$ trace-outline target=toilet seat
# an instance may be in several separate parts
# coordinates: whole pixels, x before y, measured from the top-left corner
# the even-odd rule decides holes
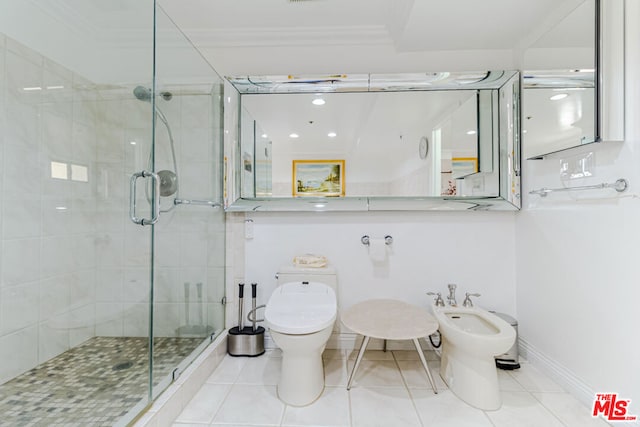
[[[291,282],[280,285],[274,292],[267,303],[265,311],[265,320],[270,329],[285,334],[300,335],[318,332],[332,325],[336,319],[337,311],[336,296],[334,290],[325,284],[318,282]]]

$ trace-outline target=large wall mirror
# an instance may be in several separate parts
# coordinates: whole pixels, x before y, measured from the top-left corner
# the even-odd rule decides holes
[[[238,130],[236,137],[228,137],[226,147],[227,175],[226,210],[310,210],[517,209],[519,205],[519,178],[520,74],[513,71],[493,71],[478,73],[451,73],[301,77],[279,76],[228,78],[227,101],[235,100],[236,108],[227,108],[227,127]]]
[[[523,158],[534,159],[570,148],[599,141],[601,136],[596,105],[598,101],[598,23],[600,19],[599,0],[576,0],[565,2],[564,7],[558,7],[547,18],[545,25],[540,27],[539,32],[530,36],[529,44],[523,52],[523,118],[522,122]]]

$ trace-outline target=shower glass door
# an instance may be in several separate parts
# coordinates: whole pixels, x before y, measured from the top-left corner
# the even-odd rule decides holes
[[[222,80],[160,6],[157,6],[155,33],[155,81],[153,94],[155,111],[154,154],[154,171],[160,178],[159,219],[153,226],[154,232],[152,328],[152,394],[154,398],[168,386],[206,345],[224,328],[224,282],[225,214],[221,207],[222,167]]]

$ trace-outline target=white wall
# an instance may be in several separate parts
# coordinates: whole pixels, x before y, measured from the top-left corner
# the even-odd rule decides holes
[[[90,94],[73,88],[84,87],[89,83],[80,76],[10,38],[0,34],[0,148],[2,164],[0,214],[0,383],[82,342],[94,335],[94,291],[96,264],[95,229],[95,207],[97,196],[95,189],[95,160],[97,153],[96,101]],[[51,175],[51,161],[87,167],[89,182],[67,179],[54,179]],[[24,87],[42,89],[25,92]]]
[[[266,303],[276,284],[275,275],[280,266],[291,264],[293,256],[308,253],[325,255],[337,271],[339,286],[338,299],[343,309],[365,299],[378,298],[396,298],[427,308],[432,299],[424,294],[428,291],[439,291],[446,295],[448,282],[458,284],[458,299],[461,304],[465,292],[479,292],[483,296],[477,299],[477,305],[515,315],[515,247],[514,234],[515,214],[511,212],[396,212],[328,213],[257,213],[245,214],[253,220],[254,238],[244,239],[246,268],[244,279],[246,283],[255,282],[259,284],[258,303]],[[393,236],[393,243],[388,249],[388,261],[380,265],[374,264],[368,255],[368,248],[359,241],[364,234],[373,237]],[[228,292],[232,300],[238,291],[232,288]]]
[[[637,23],[640,19],[640,8],[637,2],[626,2],[627,27],[626,42],[626,137],[624,143],[603,143],[596,147],[584,147],[579,151],[540,161],[525,161],[523,176],[524,210],[517,215],[516,224],[517,258],[517,309],[521,338],[530,360],[553,374],[561,383],[589,405],[595,392],[619,392],[621,398],[632,399],[630,414],[640,414],[640,345],[637,340],[640,317],[638,306],[640,299],[640,271],[638,267],[638,239],[640,235],[640,199],[636,195],[640,195],[640,125],[637,118],[640,113],[640,49]],[[561,159],[578,158],[590,152],[595,156],[594,177],[568,182],[570,186],[610,182],[622,177],[630,181],[630,189],[621,197],[612,190],[600,190],[577,193],[551,194],[545,200],[527,193],[534,188],[563,186],[559,172]]]

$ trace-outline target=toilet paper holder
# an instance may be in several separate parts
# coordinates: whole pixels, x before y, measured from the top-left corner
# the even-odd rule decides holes
[[[361,243],[364,245],[368,246],[370,243],[370,237],[369,235],[365,235],[361,237]],[[391,245],[393,242],[393,237],[389,235],[386,235],[384,239],[386,245]]]

